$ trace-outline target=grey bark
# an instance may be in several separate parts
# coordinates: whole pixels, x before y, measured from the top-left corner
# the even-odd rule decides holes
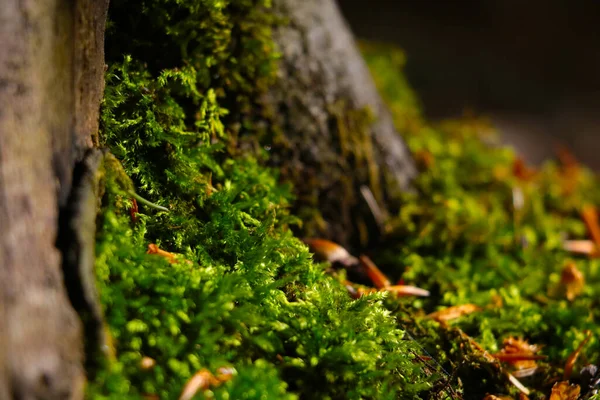
[[[310,208],[319,209],[324,222],[307,228],[309,234],[333,239],[345,245],[365,245],[369,238],[365,238],[365,230],[372,232],[375,226],[374,215],[397,211],[397,193],[407,189],[416,172],[412,159],[401,137],[394,127],[392,117],[380,98],[351,33],[334,0],[274,0],[275,9],[288,21],[275,31],[275,39],[282,55],[279,82],[271,91],[265,102],[272,108],[277,123],[281,128],[287,152],[273,151],[275,163],[284,168],[285,176],[293,180],[298,191],[299,202],[305,208],[296,211],[308,220],[312,219]],[[376,120],[362,125],[357,115],[367,108]],[[361,188],[370,199],[360,195]]]
[[[0,239],[0,399],[82,399],[84,379],[82,334],[81,323],[69,300],[63,278],[61,251],[56,247],[59,211],[65,204],[70,193],[74,165],[93,144],[92,138],[97,134],[99,101],[103,90],[103,35],[108,0],[29,0],[4,0],[0,9],[0,154]]]

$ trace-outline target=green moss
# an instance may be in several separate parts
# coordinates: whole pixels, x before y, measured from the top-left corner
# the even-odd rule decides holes
[[[380,265],[386,266],[390,274],[433,291],[435,295],[423,302],[412,305],[413,317],[418,320],[425,314],[445,306],[473,303],[483,307],[483,311],[459,319],[453,326],[460,328],[493,353],[501,349],[503,339],[514,335],[543,346],[542,354],[549,356],[541,372],[523,382],[534,390],[534,399],[549,393],[548,385],[552,378],[560,378],[567,357],[583,339],[585,330],[591,330],[594,338],[584,349],[587,360],[597,360],[600,355],[598,296],[600,280],[598,259],[574,258],[577,267],[586,277],[585,291],[573,301],[549,295],[560,279],[561,270],[574,256],[561,249],[564,238],[582,239],[588,236],[580,215],[584,203],[598,204],[600,191],[597,178],[582,167],[576,175],[569,175],[553,161],[544,164],[536,176],[525,181],[512,173],[517,157],[511,149],[498,145],[493,129],[484,121],[471,118],[431,126],[420,118],[411,96],[406,94],[396,51],[366,46],[365,54],[383,94],[394,111],[398,124],[407,128],[405,138],[414,155],[428,157],[415,184],[416,193],[406,194],[401,211],[392,221],[393,232],[376,255]],[[461,367],[465,354],[443,344],[444,340],[432,331],[431,322],[427,322],[417,338],[435,357],[445,361],[444,366],[451,371],[456,371],[467,389],[477,385],[477,391],[464,394],[474,398],[485,393],[505,393],[511,387],[503,387],[489,379],[476,385],[475,367]],[[524,206],[515,209],[513,195],[523,195]],[[452,333],[441,328],[444,336]]]
[[[138,398],[151,394],[166,399],[176,398],[193,374],[204,367],[213,372],[224,366],[236,369],[235,377],[213,391],[216,398],[381,398],[412,397],[431,386],[430,380],[414,360],[415,346],[383,305],[384,294],[372,295],[353,302],[340,282],[324,272],[323,265],[314,264],[305,245],[293,236],[289,226],[299,221],[287,212],[292,199],[290,188],[279,184],[277,171],[262,166],[262,153],[238,154],[234,145],[239,136],[261,134],[248,122],[262,112],[253,101],[273,78],[272,62],[275,58],[269,33],[274,20],[267,11],[269,2],[251,1],[158,1],[116,2],[112,6],[108,43],[110,63],[101,118],[101,140],[121,162],[139,194],[169,211],[156,210],[140,204],[139,215],[131,217],[132,200],[123,188],[128,181],[122,176],[120,164],[110,163],[97,240],[97,271],[101,295],[116,356],[89,386],[88,398]],[[173,261],[147,252],[149,243],[178,254]],[[153,359],[157,365],[146,371],[140,364],[145,356]]]
[[[572,188],[566,194],[564,173],[556,163],[547,163],[533,179],[526,181],[513,176],[514,152],[494,143],[493,131],[483,121],[468,119],[432,126],[423,119],[416,101],[400,71],[405,59],[400,51],[368,44],[363,48],[376,80],[422,170],[413,193],[402,194],[400,212],[390,217],[387,236],[370,254],[391,277],[432,291],[429,299],[396,299],[381,293],[351,300],[340,280],[324,273],[325,266],[313,263],[306,247],[290,231],[300,221],[290,214],[292,188],[279,184],[278,171],[264,167],[268,156],[260,150],[239,152],[243,141],[254,142],[270,128],[257,123],[264,112],[256,101],[274,80],[277,58],[269,32],[275,22],[268,1],[229,1],[121,0],[112,2],[107,42],[108,71],[101,120],[101,140],[119,160],[107,164],[107,182],[97,237],[97,273],[106,318],[114,343],[115,357],[89,386],[88,398],[133,399],[153,395],[166,399],[177,398],[186,382],[200,369],[235,368],[233,379],[211,390],[215,398],[306,399],[449,397],[481,398],[487,393],[517,395],[498,363],[487,360],[466,335],[492,353],[501,349],[503,339],[515,335],[544,346],[540,373],[523,381],[538,399],[549,392],[551,379],[560,378],[566,359],[591,329],[593,337],[584,350],[589,361],[600,357],[598,295],[600,288],[600,261],[581,257],[574,260],[586,279],[585,291],[572,302],[552,293],[564,265],[573,257],[562,250],[562,238],[585,238],[587,233],[579,215],[583,203],[600,204],[600,190],[595,176],[583,169],[571,181]],[[376,183],[378,179],[367,148],[359,145],[368,111],[347,111],[341,102],[337,114],[341,149]],[[474,302],[483,309],[444,326],[424,316],[442,307]],[[169,211],[140,206],[139,214],[132,219],[130,189]],[[177,254],[172,260],[146,252],[150,243]],[[514,191],[523,193],[524,207],[513,209]],[[148,370],[139,366],[145,356],[157,363]]]

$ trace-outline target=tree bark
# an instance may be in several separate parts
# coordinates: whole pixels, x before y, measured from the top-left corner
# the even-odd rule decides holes
[[[97,135],[99,102],[103,91],[103,36],[108,0],[30,0],[5,0],[0,8],[0,137],[0,294],[0,399],[61,399],[82,397],[84,379],[81,323],[69,300],[63,279],[61,251],[57,247],[59,209],[65,206],[70,193],[74,166],[93,143],[93,137]]]
[[[333,239],[347,246],[365,246],[372,238],[373,231],[381,230],[387,213],[396,211],[398,192],[406,190],[417,171],[402,139],[394,127],[391,115],[381,100],[351,33],[334,0],[274,0],[274,7],[287,21],[275,31],[275,38],[282,56],[279,82],[271,91],[265,103],[273,109],[276,122],[282,131],[284,150],[273,151],[274,164],[283,168],[285,176],[294,182],[302,208],[296,211],[306,221],[318,221],[305,228],[309,235]]]

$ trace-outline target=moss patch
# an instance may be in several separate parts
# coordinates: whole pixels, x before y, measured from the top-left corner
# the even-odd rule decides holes
[[[504,339],[514,335],[543,346],[539,372],[523,381],[536,399],[548,394],[554,379],[560,379],[565,361],[590,330],[593,336],[583,352],[589,361],[600,357],[597,293],[600,289],[600,264],[596,259],[576,258],[561,249],[564,238],[585,238],[587,234],[579,215],[585,203],[599,204],[600,192],[595,176],[581,168],[573,175],[556,163],[548,163],[531,179],[515,174],[516,154],[493,143],[493,131],[481,120],[469,119],[431,126],[420,115],[418,104],[401,74],[403,54],[386,47],[369,45],[363,48],[375,78],[422,170],[413,194],[403,194],[401,211],[387,222],[389,233],[371,255],[391,277],[432,291],[426,300],[396,299],[381,292],[352,301],[339,278],[324,273],[326,265],[314,264],[306,248],[289,229],[300,222],[287,211],[294,200],[289,187],[279,184],[278,171],[264,167],[269,156],[259,147],[240,153],[240,139],[260,137],[268,128],[256,123],[263,111],[255,100],[275,80],[276,58],[269,32],[274,23],[267,0],[216,1],[120,0],[112,2],[107,44],[109,68],[103,105],[101,139],[121,163],[107,163],[107,181],[97,240],[97,274],[108,327],[113,337],[115,356],[89,385],[88,398],[177,398],[186,382],[199,370],[233,367],[234,378],[204,394],[224,399],[306,399],[450,397],[481,398],[487,393],[517,395],[503,371],[510,369],[486,357],[474,342],[490,354],[500,351]],[[563,267],[572,261],[585,277],[584,290],[571,301],[557,289]],[[473,303],[482,310],[441,325],[425,316],[442,307]],[[125,189],[133,186],[141,196],[170,210],[166,212],[139,205],[139,214],[130,214],[134,203]],[[150,243],[175,254],[171,259],[146,252]],[[353,119],[340,116],[341,131],[354,130]],[[585,359],[575,365],[575,381]],[[358,154],[368,164],[368,152]],[[150,357],[155,366],[142,366]]]
[[[539,372],[522,381],[533,390],[532,397],[539,398],[549,394],[553,381],[560,380],[568,357],[585,337],[585,331],[590,330],[593,337],[584,349],[587,360],[594,361],[600,356],[598,294],[600,287],[600,264],[597,259],[575,256],[562,249],[564,239],[584,239],[589,237],[580,215],[586,204],[598,204],[600,193],[597,177],[583,167],[562,166],[555,162],[548,162],[530,176],[519,171],[521,162],[512,150],[499,145],[494,131],[484,120],[471,118],[431,126],[422,120],[399,72],[403,63],[402,54],[390,47],[365,46],[365,55],[384,96],[394,112],[398,125],[406,127],[405,139],[421,166],[421,174],[415,183],[416,193],[406,194],[402,210],[391,222],[393,232],[375,257],[392,275],[433,291],[435,295],[411,306],[418,340],[450,371],[455,371],[464,384],[465,397],[474,398],[486,393],[499,394],[517,393],[514,387],[498,385],[492,363],[465,358],[465,353],[456,349],[461,340],[446,343],[460,328],[490,353],[499,352],[504,339],[512,336],[526,339],[544,347],[540,352],[549,358],[539,364]],[[447,328],[421,317],[440,308],[471,303],[481,306],[482,311],[458,319]],[[562,271],[571,262],[585,277],[584,291],[570,302],[559,288]],[[479,363],[493,369],[482,375],[476,373]],[[574,371],[585,365],[585,361],[579,361]]]
[[[271,67],[258,67],[274,59],[268,29],[272,23],[267,2],[177,1],[117,2],[113,3],[109,45],[114,44],[102,112],[102,140],[121,162],[140,196],[169,209],[168,213],[139,205],[139,213],[131,217],[132,199],[122,190],[124,178],[115,164],[106,189],[97,242],[97,270],[106,319],[113,337],[116,356],[89,386],[89,398],[177,398],[186,382],[202,367],[214,372],[221,367],[233,367],[237,375],[211,393],[217,398],[351,398],[410,397],[432,385],[415,360],[416,348],[383,304],[385,295],[379,294],[352,301],[341,283],[324,272],[324,265],[314,264],[305,245],[293,236],[288,226],[299,222],[287,212],[292,197],[289,188],[278,183],[277,171],[263,167],[261,151],[239,154],[232,142],[239,136],[257,132],[248,122],[257,111],[252,101],[264,88],[259,83],[273,79]],[[149,243],[178,254],[173,260],[146,253]],[[142,368],[144,356],[155,361],[151,369]],[[119,60],[119,50],[131,54]],[[169,16],[181,17],[173,24]]]

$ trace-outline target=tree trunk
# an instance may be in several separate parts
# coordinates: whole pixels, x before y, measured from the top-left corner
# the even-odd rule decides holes
[[[265,102],[273,109],[276,122],[282,131],[283,150],[273,151],[273,160],[295,184],[302,207],[296,212],[305,220],[317,222],[304,228],[308,234],[333,239],[347,246],[366,245],[374,231],[381,230],[387,213],[397,211],[397,193],[408,188],[410,180],[415,176],[416,170],[401,137],[394,128],[391,115],[382,102],[350,31],[334,0],[274,0],[275,9],[288,21],[275,31],[275,38],[282,56],[279,82],[271,91]]]
[[[0,8],[0,137],[0,294],[0,399],[51,399],[82,398],[84,380],[81,323],[69,301],[63,277],[61,252],[57,247],[59,209],[65,206],[70,193],[74,166],[93,143],[93,137],[97,136],[99,103],[103,90],[103,36],[108,0],[35,0],[29,1],[5,0]]]

